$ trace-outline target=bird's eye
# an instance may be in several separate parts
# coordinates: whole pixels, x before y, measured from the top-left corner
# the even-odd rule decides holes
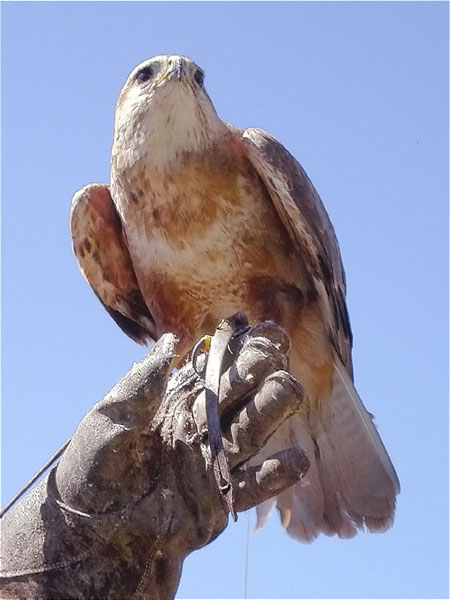
[[[203,87],[204,83],[204,79],[205,77],[203,72],[199,69],[197,69],[194,75],[194,78],[197,84],[201,87]]]
[[[140,82],[140,83],[148,81],[153,75],[153,71],[152,67],[148,66],[143,68],[136,74],[136,81]]]

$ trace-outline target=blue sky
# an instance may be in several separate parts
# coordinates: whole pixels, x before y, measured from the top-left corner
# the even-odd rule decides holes
[[[206,70],[206,87],[221,117],[239,126],[260,126],[271,132],[300,160],[322,196],[337,231],[347,275],[349,308],[354,332],[354,361],[357,387],[368,409],[376,415],[376,421],[403,484],[394,529],[382,535],[362,534],[349,542],[325,537],[305,546],[285,536],[275,515],[263,530],[249,539],[248,598],[448,598],[448,246],[448,4],[432,2],[166,3],[138,2],[2,3],[2,422],[3,504],[72,433],[82,416],[144,352],[119,331],[80,276],[71,252],[68,218],[72,192],[90,181],[108,181],[113,116],[117,95],[130,70],[143,59],[163,52],[189,55]],[[254,523],[254,513],[243,514],[219,539],[187,559],[177,598],[243,597],[247,522]]]

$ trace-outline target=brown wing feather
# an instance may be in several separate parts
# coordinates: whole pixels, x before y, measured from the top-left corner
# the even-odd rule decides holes
[[[330,339],[347,370],[352,376],[351,348],[352,344],[351,328],[345,300],[346,290],[345,277],[338,244],[334,230],[325,208],[317,192],[302,167],[281,143],[263,129],[250,128],[241,133],[248,157],[265,184],[280,218],[293,240],[308,259],[306,263],[317,288],[325,316],[327,320]]]
[[[370,531],[383,531],[393,523],[395,500],[400,488],[396,473],[379,435],[352,383],[351,347],[352,337],[345,299],[345,278],[338,245],[332,225],[318,194],[301,166],[280,143],[263,130],[249,129],[241,134],[249,159],[265,184],[280,218],[300,252],[319,296],[329,338],[335,349],[333,382],[328,404],[330,408],[328,417],[315,413],[313,404],[308,420],[304,421],[301,414],[294,416],[288,424],[289,430],[285,437],[274,437],[273,443],[284,445],[293,439],[308,451],[311,458],[310,485],[306,490],[297,485],[277,497],[277,505],[290,534],[301,539],[311,540],[321,531],[328,534],[336,533],[341,537],[352,537],[364,524]]]
[[[108,186],[103,184],[89,184],[74,194],[72,201],[70,220],[73,250],[82,274],[91,286],[99,299],[108,312],[125,333],[138,343],[145,344],[156,338],[154,322],[139,288],[124,236],[119,216],[112,201]]]

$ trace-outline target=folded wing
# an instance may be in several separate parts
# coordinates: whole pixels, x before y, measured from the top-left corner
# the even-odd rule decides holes
[[[122,330],[136,342],[144,345],[156,339],[155,324],[139,288],[119,217],[114,205],[107,184],[90,184],[75,193],[72,200],[70,222],[73,250],[81,272],[92,288],[102,304]]]
[[[338,244],[333,226],[319,195],[302,167],[290,153],[272,136],[262,129],[250,128],[243,132],[242,138],[250,161],[264,182],[277,212],[291,238],[300,250],[302,255],[308,257],[307,265],[319,296],[324,316],[327,321],[329,338],[351,377],[352,375],[351,347],[352,343],[352,333],[345,300],[346,290],[345,276]]]
[[[400,489],[397,475],[380,437],[353,384],[351,353],[352,337],[345,299],[346,291],[345,278],[339,248],[333,227],[319,196],[302,167],[278,141],[265,131],[251,128],[241,133],[248,157],[264,183],[279,217],[302,256],[317,293],[328,338],[333,348],[334,373],[331,395],[309,405],[306,415],[295,415],[287,423],[285,432],[271,441],[276,451],[294,441],[307,451],[311,462],[309,487],[294,486],[278,497],[276,503],[288,532],[299,539],[311,540],[320,532],[347,537],[353,536],[358,528],[365,527],[371,531],[384,531],[392,524],[396,497]],[[263,523],[269,514],[270,504],[260,509],[259,524]],[[291,356],[291,368],[296,359],[294,346]],[[301,339],[292,341],[294,345],[303,343]]]

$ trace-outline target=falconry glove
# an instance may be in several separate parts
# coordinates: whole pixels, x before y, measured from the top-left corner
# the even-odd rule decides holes
[[[83,419],[57,466],[2,519],[2,598],[148,598],[153,600],[172,598],[178,586],[183,560],[188,554],[212,541],[227,525],[228,513],[214,477],[206,423],[203,376],[207,360],[206,354],[201,354],[174,374],[172,366],[176,360],[177,340],[172,334],[164,334],[142,361],[138,362]],[[289,340],[281,329],[271,323],[263,323],[232,339],[225,354],[219,406],[224,447],[230,469],[235,510],[243,511],[281,492],[301,479],[308,469],[309,461],[303,451],[293,448],[278,453],[257,466],[249,466],[247,462],[260,451],[271,434],[298,409],[303,397],[303,390],[297,381],[285,371]]]

